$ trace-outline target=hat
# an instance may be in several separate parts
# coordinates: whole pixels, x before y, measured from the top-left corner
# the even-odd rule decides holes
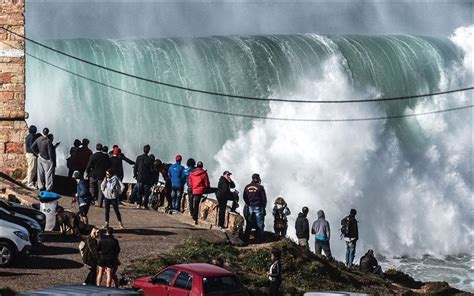
[[[260,180],[260,178],[259,174],[254,173],[252,176],[252,180]]]
[[[179,162],[182,161],[182,156],[178,154],[177,156],[176,154],[175,160]]]
[[[72,177],[75,179],[80,179],[82,174],[78,171],[77,170],[73,172]]]
[[[223,172],[224,177],[225,176],[230,175],[232,175],[232,173],[226,170],[226,171]]]
[[[113,155],[115,156],[119,156],[121,152],[120,148],[119,147],[115,147],[114,149],[113,147]]]

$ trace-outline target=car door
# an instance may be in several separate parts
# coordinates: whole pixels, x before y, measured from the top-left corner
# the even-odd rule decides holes
[[[169,289],[169,293],[168,296],[191,296],[191,292],[193,285],[193,278],[192,274],[185,272],[180,272],[178,276],[176,278],[173,284]]]
[[[166,269],[155,276],[153,278],[150,283],[147,287],[143,289],[145,295],[150,296],[169,296],[169,289],[171,284],[177,273],[177,269],[168,268],[170,269]]]

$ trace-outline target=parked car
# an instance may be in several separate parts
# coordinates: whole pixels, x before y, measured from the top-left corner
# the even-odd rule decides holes
[[[18,203],[15,203],[1,199],[0,200],[0,206],[5,208],[13,212],[21,214],[29,217],[37,221],[43,231],[44,231],[45,226],[46,222],[46,218],[45,214],[38,210],[30,207],[24,206]]]
[[[238,278],[235,274],[227,270],[213,265],[201,263],[195,263],[191,264],[182,264],[170,266],[153,276],[136,279],[133,283],[133,288],[140,291],[143,295],[152,296],[232,296],[248,296],[248,293]]]
[[[29,236],[29,240],[34,248],[35,247],[41,245],[42,241],[42,235],[43,231],[37,221],[27,216],[11,211],[0,203],[0,220],[4,220],[21,226],[25,228],[28,232]]]
[[[29,234],[26,228],[20,225],[1,219],[0,220],[0,267],[4,267],[8,266],[13,263],[15,259],[19,256],[25,256],[29,255],[31,248],[31,243],[29,239]]]

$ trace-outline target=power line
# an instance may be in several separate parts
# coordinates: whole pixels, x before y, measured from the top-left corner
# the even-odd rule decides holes
[[[211,95],[232,98],[247,100],[271,102],[286,102],[297,103],[320,104],[332,104],[355,103],[366,103],[371,102],[392,101],[414,99],[426,97],[430,97],[453,93],[466,91],[474,89],[474,87],[468,87],[459,89],[436,92],[426,94],[406,96],[393,97],[373,99],[351,100],[337,101],[339,100],[321,100],[317,101],[309,100],[283,99],[278,99],[258,97],[254,97],[228,94],[197,89],[182,86],[142,77],[127,73],[92,62],[67,53],[46,45],[10,30],[4,27],[0,27],[2,29],[16,36],[33,43],[39,46],[62,55],[73,59],[92,66],[118,74],[151,83],[187,91]]]
[[[53,64],[45,60],[28,53],[26,55],[50,66],[56,68],[74,76],[76,76],[88,81],[128,94],[150,100],[166,104],[193,110],[216,114],[230,116],[257,119],[278,121],[295,122],[350,122],[367,121],[388,120],[422,116],[438,114],[442,113],[462,110],[472,108],[474,107],[474,105],[470,105],[446,109],[420,113],[396,115],[382,117],[362,118],[323,119],[310,119],[288,118],[273,117],[249,115],[250,114],[243,114],[221,111],[191,106],[167,101],[144,95],[133,92],[107,84],[74,72]]]

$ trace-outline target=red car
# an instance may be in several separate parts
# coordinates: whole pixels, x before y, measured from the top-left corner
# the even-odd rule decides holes
[[[195,263],[191,264],[182,264],[170,266],[166,268],[154,276],[136,279],[133,283],[133,288],[142,291],[143,295],[152,296],[232,296],[248,296],[248,294],[236,275],[229,271],[213,265],[201,263]]]

